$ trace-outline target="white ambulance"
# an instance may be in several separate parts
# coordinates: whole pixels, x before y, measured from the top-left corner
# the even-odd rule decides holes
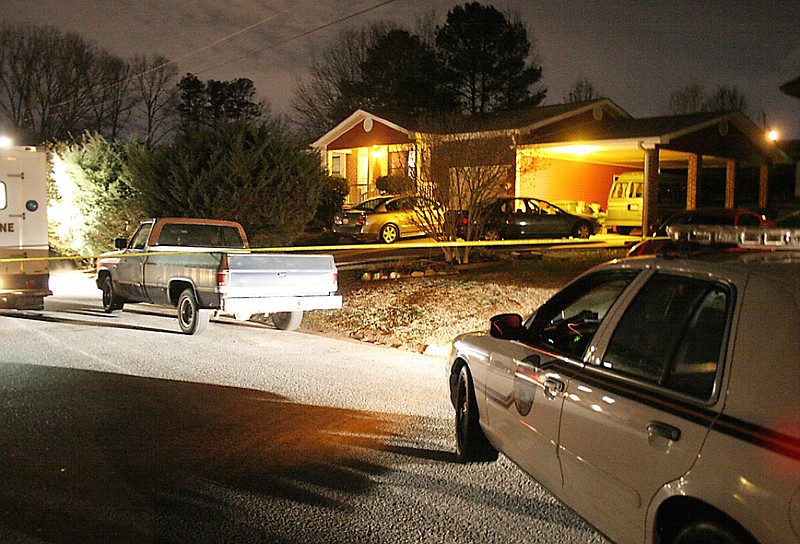
[[[0,147],[0,308],[42,309],[45,297],[53,294],[49,289],[48,240],[47,205],[47,161],[45,151],[31,146]]]

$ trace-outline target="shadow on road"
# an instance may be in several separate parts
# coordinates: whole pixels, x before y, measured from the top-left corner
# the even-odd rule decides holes
[[[316,506],[346,512],[354,507],[348,497],[369,492],[376,485],[374,477],[390,470],[365,453],[372,449],[393,451],[388,442],[412,417],[300,404],[264,391],[61,368],[10,364],[0,366],[0,397],[3,403],[0,442],[0,540],[26,542],[221,542],[238,533],[240,523],[264,542],[285,540],[271,520],[280,513],[275,509]],[[419,450],[400,452],[422,458],[446,460],[438,453]]]

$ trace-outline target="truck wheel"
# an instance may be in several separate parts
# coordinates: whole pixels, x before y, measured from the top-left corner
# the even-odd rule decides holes
[[[474,462],[488,462],[498,460],[498,451],[491,445],[480,427],[477,404],[470,374],[467,367],[463,366],[460,371],[458,379],[457,388],[455,423],[456,433],[457,457],[458,461],[463,463]]]
[[[632,232],[633,228],[634,227],[623,227],[617,226],[616,229],[617,233],[621,235],[628,235]]]
[[[115,294],[113,290],[113,283],[110,276],[106,276],[102,284],[102,300],[103,308],[106,313],[110,313],[122,309],[124,305],[123,299]]]
[[[182,333],[190,335],[202,333],[208,325],[210,318],[211,310],[199,309],[197,300],[192,289],[187,288],[181,294],[178,300],[177,310],[179,325]]]
[[[388,223],[381,228],[380,235],[380,240],[387,244],[391,244],[400,238],[400,233],[398,228],[395,224]]]
[[[302,311],[294,311],[290,312],[276,312],[271,314],[270,316],[275,327],[281,330],[288,331],[292,331],[297,329],[302,321],[303,313]]]

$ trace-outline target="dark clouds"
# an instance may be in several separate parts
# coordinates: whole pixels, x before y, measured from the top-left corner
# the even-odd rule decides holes
[[[508,1],[492,2],[498,9],[518,13],[535,39],[548,91],[547,103],[560,102],[574,80],[585,76],[602,92],[636,117],[664,114],[669,92],[696,82],[711,91],[719,84],[737,87],[749,100],[754,120],[760,124],[763,111],[769,124],[777,126],[784,137],[800,138],[800,101],[780,93],[778,86],[800,75],[800,11],[796,1],[708,0],[663,2],[642,2],[638,0],[580,0]],[[285,41],[348,14],[378,4],[378,0],[213,1],[101,0],[3,0],[3,19],[52,26],[76,32],[121,56],[155,52],[178,61],[179,73],[194,72],[204,79],[250,78],[276,111],[290,113],[289,104],[296,80],[305,76],[310,56],[321,49],[343,29],[377,20],[392,20],[411,28],[432,16],[439,25],[455,1],[400,0],[336,26],[289,42]],[[259,22],[254,28],[212,47],[207,46]]]

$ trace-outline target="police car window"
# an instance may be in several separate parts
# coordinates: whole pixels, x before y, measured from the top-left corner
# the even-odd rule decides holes
[[[727,290],[715,283],[657,273],[642,289],[625,312],[612,337],[603,360],[603,366],[613,371],[701,399],[710,398],[722,351],[730,296]]]
[[[637,272],[624,271],[615,273],[602,273],[587,277],[563,291],[538,310],[526,336],[529,343],[547,349],[551,349],[574,358],[581,358],[608,311],[635,276]]]

